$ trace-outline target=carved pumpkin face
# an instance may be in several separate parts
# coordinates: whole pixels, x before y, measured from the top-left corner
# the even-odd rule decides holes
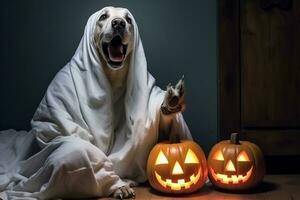
[[[232,136],[232,141],[223,141],[215,145],[212,149],[210,153],[208,158],[209,174],[210,179],[215,186],[219,187],[224,189],[235,190],[247,189],[253,187],[262,180],[264,175],[265,169],[264,163],[263,156],[261,152],[258,147],[254,144],[246,141],[237,141],[236,136]]]
[[[195,143],[191,141],[182,141],[179,143],[169,143],[169,142],[157,144],[152,150],[149,156],[148,161],[147,168],[148,178],[150,183],[152,187],[160,191],[170,193],[185,193],[192,192],[200,188],[204,183],[207,177],[207,168],[205,156],[201,148]]]

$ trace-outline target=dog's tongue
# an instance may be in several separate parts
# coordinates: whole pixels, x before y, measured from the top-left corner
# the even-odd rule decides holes
[[[108,51],[110,60],[114,62],[122,62],[124,57],[123,50],[123,45],[119,44],[113,44],[115,45],[110,44],[108,47]]]

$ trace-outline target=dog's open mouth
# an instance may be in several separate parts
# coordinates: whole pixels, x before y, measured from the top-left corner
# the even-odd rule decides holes
[[[113,39],[108,43],[102,43],[102,45],[103,51],[109,64],[113,65],[118,66],[122,65],[123,61],[124,61],[127,49],[127,45],[122,44],[122,40],[121,36],[117,35],[113,37]]]

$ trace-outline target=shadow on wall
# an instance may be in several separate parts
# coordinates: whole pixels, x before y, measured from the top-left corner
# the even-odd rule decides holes
[[[64,1],[42,1],[34,0],[29,3],[21,0],[4,0],[0,9],[1,13],[1,45],[0,72],[1,76],[0,83],[1,96],[0,113],[0,130],[12,128],[17,129],[30,129],[30,121],[50,82],[58,70],[64,66],[72,57],[82,36],[86,21],[91,14],[105,6],[112,5],[126,7],[133,13],[138,24],[146,54],[149,70],[157,80],[157,84],[164,89],[169,82],[175,84],[181,76],[185,74],[187,111],[183,114],[195,139],[207,151],[217,138],[217,85],[216,40],[216,1],[201,1],[193,0],[186,2],[178,0],[154,1],[138,0],[114,1],[103,0],[105,1],[91,0],[84,3],[80,0]]]

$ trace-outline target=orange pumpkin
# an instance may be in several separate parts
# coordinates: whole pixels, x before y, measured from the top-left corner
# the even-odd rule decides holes
[[[239,134],[233,133],[231,136],[231,140],[223,141],[220,142],[213,147],[209,154],[208,159],[209,177],[212,183],[216,186],[223,189],[234,190],[242,190],[251,188],[255,186],[262,181],[265,173],[265,169],[264,158],[262,153],[258,146],[250,142],[246,141],[239,141]]]
[[[150,153],[148,160],[147,167],[147,171],[148,179],[152,187],[157,190],[162,192],[169,193],[188,193],[193,192],[197,190],[202,187],[205,182],[207,178],[207,164],[205,156],[200,146],[192,141],[185,140],[175,143],[169,142],[165,142],[159,143],[154,147]]]

